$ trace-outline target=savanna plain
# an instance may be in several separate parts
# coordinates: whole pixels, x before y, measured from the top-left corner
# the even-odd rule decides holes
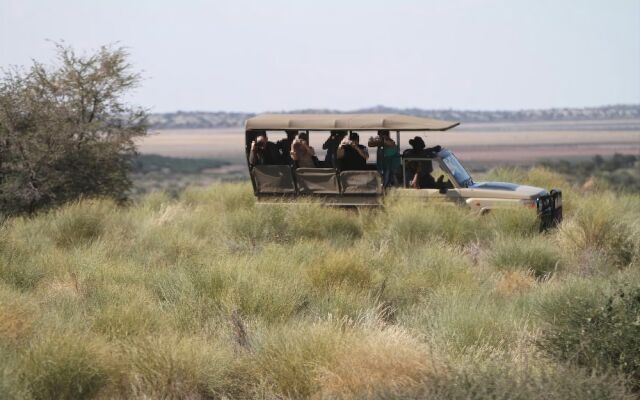
[[[32,217],[13,217],[0,226],[0,399],[98,398],[281,399],[287,398],[582,399],[633,399],[640,389],[640,195],[613,190],[599,180],[586,188],[572,184],[549,168],[491,170],[485,178],[563,188],[565,218],[558,228],[540,234],[532,209],[504,210],[480,216],[458,207],[430,206],[388,195],[384,210],[341,210],[312,203],[264,206],[255,203],[250,183],[225,183],[185,190],[173,197],[156,191],[124,206],[102,199],[87,199]]]

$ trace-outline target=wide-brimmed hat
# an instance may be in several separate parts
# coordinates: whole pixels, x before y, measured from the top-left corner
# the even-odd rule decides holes
[[[414,148],[422,148],[422,149],[426,147],[426,145],[424,141],[420,136],[417,136],[412,139],[409,140],[409,144]]]

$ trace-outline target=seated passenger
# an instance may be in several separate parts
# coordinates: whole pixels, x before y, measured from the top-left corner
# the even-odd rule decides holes
[[[337,150],[342,140],[346,135],[346,131],[332,130],[328,139],[324,143],[322,148],[327,151],[324,162],[325,162],[325,167],[332,168],[338,168]]]
[[[337,158],[340,170],[344,171],[351,170],[366,170],[366,162],[369,156],[368,149],[364,146],[359,144],[359,135],[355,132],[351,132],[348,137],[345,137],[341,142],[337,150]]]
[[[259,133],[255,140],[251,144],[249,156],[249,163],[252,167],[256,165],[275,165],[282,164],[282,160],[276,146],[273,142],[268,141],[267,135],[264,131]]]
[[[283,163],[288,165],[292,165],[293,161],[290,153],[291,147],[295,139],[298,134],[298,130],[285,130],[287,137],[276,142],[277,149]]]
[[[405,186],[416,188],[436,188],[435,181],[431,174],[433,171],[431,159],[423,161],[406,161],[406,169]],[[433,158],[441,149],[440,145],[432,148],[427,148],[424,141],[421,137],[417,136],[408,141],[412,148],[404,151],[403,158]]]
[[[293,142],[291,146],[290,154],[294,164],[298,168],[312,168],[316,167],[316,161],[315,150],[308,143],[308,139],[305,133],[300,133]]]

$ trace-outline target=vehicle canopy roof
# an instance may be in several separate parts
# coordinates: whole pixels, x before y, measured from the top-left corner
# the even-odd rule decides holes
[[[357,130],[364,131],[369,130],[374,131],[381,130],[404,131],[444,131],[459,125],[459,122],[454,122],[396,114],[262,114],[247,120],[245,126],[246,130],[336,130]]]

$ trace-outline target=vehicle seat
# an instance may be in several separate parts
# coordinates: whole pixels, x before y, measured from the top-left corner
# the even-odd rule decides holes
[[[255,165],[251,171],[251,175],[254,182],[257,194],[294,194],[296,190],[291,167],[287,165]]]
[[[382,181],[382,177],[378,171],[344,171],[340,173],[340,183],[343,194],[368,194],[377,195],[383,193]]]
[[[337,171],[333,168],[298,168],[295,171],[298,190],[300,194],[340,194],[340,189],[338,181]]]

